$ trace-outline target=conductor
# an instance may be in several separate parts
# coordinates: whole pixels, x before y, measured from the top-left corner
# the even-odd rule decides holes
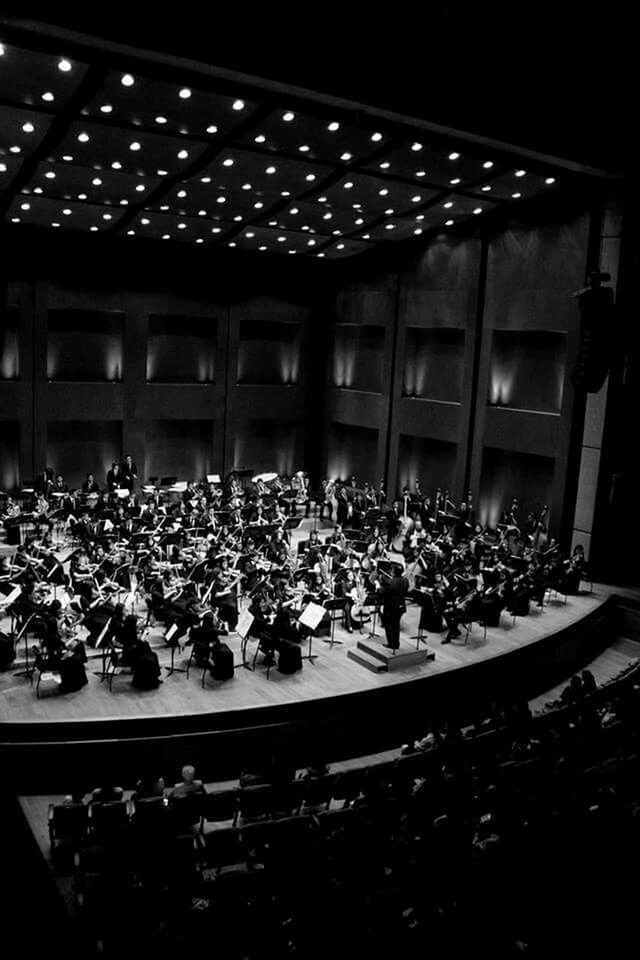
[[[382,622],[385,629],[386,639],[385,647],[395,650],[399,648],[400,621],[402,616],[406,611],[405,598],[409,588],[409,584],[407,579],[398,568],[394,568],[394,572],[383,584],[381,589],[382,597]]]

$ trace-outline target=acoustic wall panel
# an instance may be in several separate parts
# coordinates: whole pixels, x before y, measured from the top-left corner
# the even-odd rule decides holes
[[[153,420],[146,423],[145,432],[145,447],[146,453],[145,478],[152,476],[177,476],[178,480],[183,481],[192,479],[201,480],[214,469],[212,461],[213,425],[210,420]]]
[[[0,311],[0,380],[18,380],[20,372],[19,339],[19,326],[20,312],[18,307],[10,306]]]
[[[447,328],[428,329],[415,327],[410,327],[406,329],[403,387],[402,396],[458,403],[462,402],[463,388],[465,343],[465,331],[461,329]]]
[[[10,492],[20,485],[19,457],[20,427],[18,422],[8,421],[0,421],[0,491]]]
[[[503,406],[533,411],[559,413],[562,407],[567,347],[567,339],[564,333],[544,331],[493,330],[489,377],[489,388],[487,402],[493,406]]]
[[[384,362],[385,328],[381,326],[358,324],[341,324],[335,325],[333,355],[333,385],[341,388],[378,393],[382,392],[384,379]]]
[[[453,483],[457,454],[457,443],[404,434],[400,436],[397,486],[399,491],[406,485],[413,491],[416,478],[420,480],[420,487],[424,494],[433,497],[438,486],[443,490],[450,489]]]
[[[93,472],[101,487],[105,485],[107,471],[115,459],[122,459],[122,423],[118,421],[94,421],[61,421],[49,422],[47,426],[47,466],[52,468],[56,474],[61,473],[69,487],[79,487],[84,480],[88,472]]]
[[[237,383],[242,384],[271,385],[297,384],[300,374],[301,326],[300,322],[291,322],[250,317],[242,317],[240,324],[238,352]]]
[[[117,381],[122,379],[122,360],[124,313],[117,311],[100,311],[85,309],[50,309],[48,313],[47,352],[47,376],[49,380],[78,381]]]
[[[236,422],[234,430],[234,453],[233,466],[237,469],[249,469],[259,472],[276,471],[282,474],[290,475],[303,467],[304,445],[303,427],[299,422],[262,419]]]
[[[514,497],[519,501],[519,520],[524,523],[529,512],[537,512],[550,501],[554,476],[555,460],[549,457],[526,453],[517,453],[485,446],[483,453],[480,486],[480,495],[478,501],[478,521],[494,526],[500,521],[503,510],[508,509]]]
[[[333,422],[330,427],[328,441],[328,476],[334,479],[349,480],[354,474],[360,483],[367,481],[377,485],[380,479],[376,474],[378,431],[370,428],[352,426]]]
[[[150,315],[148,329],[146,376],[148,382],[161,383],[213,383],[215,379],[215,359],[217,335],[217,322],[215,317],[202,317],[167,315]]]

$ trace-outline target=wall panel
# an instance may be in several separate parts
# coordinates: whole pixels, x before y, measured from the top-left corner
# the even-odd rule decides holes
[[[122,423],[117,421],[83,420],[50,422],[47,426],[47,465],[57,473],[61,473],[68,485],[74,488],[82,484],[88,472],[93,472],[100,485],[104,485],[107,471],[115,459],[120,459],[122,452]]]

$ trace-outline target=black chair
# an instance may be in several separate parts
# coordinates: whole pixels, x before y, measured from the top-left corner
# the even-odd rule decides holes
[[[270,818],[276,796],[272,785],[258,785],[238,789],[238,806],[241,821],[249,821]]]
[[[227,829],[221,829],[212,831],[202,837],[202,862],[205,867],[219,872],[221,868],[243,863],[245,859],[246,852],[241,840],[241,834],[239,829],[234,827]]]
[[[89,831],[89,807],[80,803],[74,803],[69,805],[49,805],[48,812],[48,827],[50,840],[52,848],[56,842],[66,842],[75,845],[79,845],[87,838]]]
[[[204,823],[217,823],[228,822],[235,827],[238,817],[239,810],[238,803],[238,792],[235,788],[216,793],[208,793],[202,797],[202,815]]]
[[[170,815],[167,801],[163,796],[156,797],[135,799],[133,805],[133,825],[136,829],[145,833],[163,832],[169,828]]]
[[[91,827],[93,836],[102,842],[106,842],[122,834],[129,825],[129,815],[126,800],[91,804]]]
[[[332,798],[336,779],[335,775],[328,774],[324,776],[315,778],[310,778],[300,781],[304,784],[303,795],[303,800],[300,811],[303,815],[306,812],[317,812],[328,809]]]
[[[343,801],[343,805],[347,807],[360,793],[364,782],[366,770],[362,768],[347,770],[335,775],[335,779],[332,790],[332,799],[339,801]]]
[[[189,830],[196,826],[198,834],[202,832],[204,820],[204,801],[205,795],[201,793],[193,793],[180,796],[172,796],[169,800],[169,808],[172,824],[172,829],[177,833]]]

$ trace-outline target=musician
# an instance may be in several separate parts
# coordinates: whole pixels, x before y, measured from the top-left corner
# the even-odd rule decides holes
[[[119,461],[113,461],[111,467],[106,476],[106,485],[108,493],[112,493],[124,485],[124,479],[120,463]]]
[[[380,586],[382,601],[382,613],[381,618],[385,630],[386,640],[385,646],[390,649],[398,649],[400,644],[400,621],[407,608],[405,600],[409,587],[408,579],[394,567],[395,573]]]
[[[346,486],[342,484],[338,490],[337,497],[336,518],[341,527],[346,526],[348,521],[353,515],[352,505],[349,499]]]
[[[267,560],[279,567],[283,567],[288,561],[289,556],[287,544],[284,541],[282,530],[276,530],[267,547]]]
[[[394,501],[391,509],[386,513],[387,529],[387,548],[391,547],[393,542],[398,535],[400,530],[402,517],[402,507],[399,500]]]
[[[96,481],[93,473],[87,473],[86,479],[83,483],[82,488],[82,492],[84,495],[95,494],[100,492],[100,487]]]
[[[415,561],[426,541],[427,534],[420,519],[417,519],[414,524],[413,529],[409,530],[404,542],[403,549],[403,554],[408,561]]]
[[[121,478],[120,486],[133,491],[138,474],[137,466],[133,461],[131,455],[127,454],[120,466]]]
[[[50,491],[53,485],[53,470],[50,468],[46,468],[45,470],[40,472],[35,478],[33,488],[35,494],[39,494],[45,498],[48,498]]]
[[[343,578],[335,583],[335,596],[338,598],[344,598],[345,602],[344,615],[344,622],[345,628],[349,633],[353,633],[352,611],[355,604],[359,602],[358,582],[355,573],[351,570],[347,570]]]
[[[223,556],[214,570],[212,593],[212,605],[217,607],[219,619],[227,624],[228,628],[231,632],[235,631],[238,619],[237,595],[232,591],[238,578],[229,568],[228,558]]]

